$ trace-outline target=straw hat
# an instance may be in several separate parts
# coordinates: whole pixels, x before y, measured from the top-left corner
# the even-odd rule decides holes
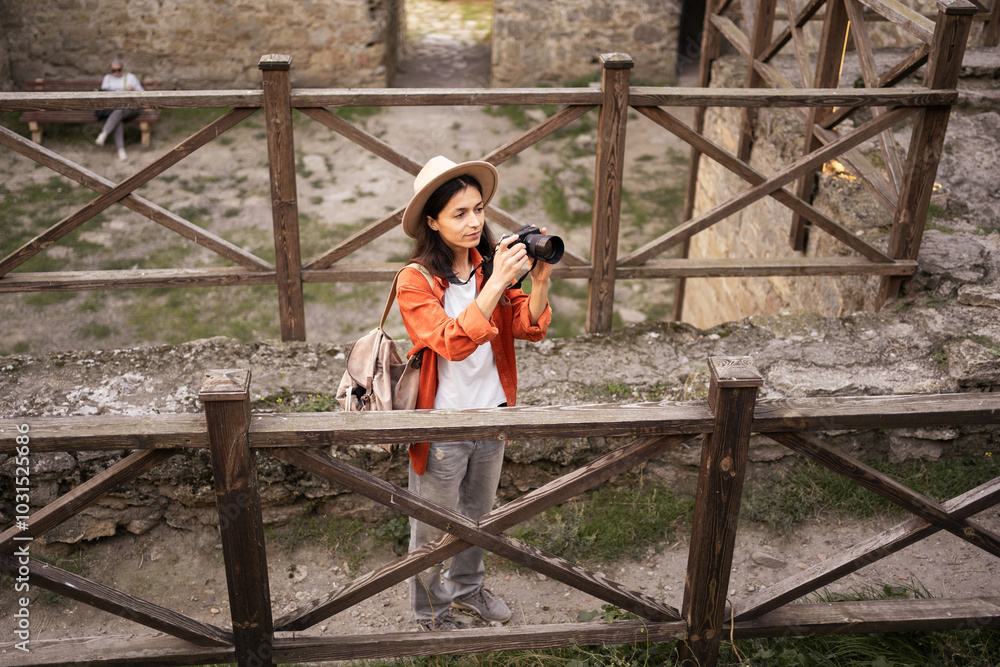
[[[423,210],[429,197],[442,185],[457,176],[468,175],[476,179],[481,185],[484,205],[488,204],[496,192],[498,177],[498,172],[492,164],[482,161],[471,161],[458,164],[443,156],[436,156],[428,161],[418,174],[414,182],[414,194],[403,213],[402,226],[407,235],[415,238],[417,229],[422,222]]]

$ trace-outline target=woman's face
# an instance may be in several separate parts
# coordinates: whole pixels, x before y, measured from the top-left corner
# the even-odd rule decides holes
[[[485,209],[481,193],[474,186],[468,186],[453,196],[435,218],[428,217],[427,223],[430,228],[438,232],[445,243],[455,254],[456,258],[465,256],[459,251],[475,248],[479,242],[485,220]]]

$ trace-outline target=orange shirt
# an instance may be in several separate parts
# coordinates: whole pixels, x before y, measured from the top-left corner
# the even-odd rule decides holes
[[[431,350],[423,355],[416,409],[433,409],[438,385],[438,355],[455,362],[467,358],[479,345],[490,342],[495,359],[499,377],[509,406],[516,404],[517,378],[514,345],[515,338],[537,342],[545,337],[551,318],[551,308],[547,305],[537,324],[531,325],[528,303],[530,297],[519,289],[507,290],[505,299],[494,310],[490,318],[485,318],[475,302],[455,318],[449,318],[443,305],[445,291],[450,283],[434,275],[432,288],[425,276],[415,268],[407,268],[400,273],[397,290],[397,300],[403,320],[413,346],[408,356],[425,349]],[[425,472],[430,443],[414,443],[408,449],[414,471],[421,475]],[[481,267],[476,270],[477,293],[482,288],[484,278]],[[478,264],[482,258],[474,248],[471,253],[472,264]]]

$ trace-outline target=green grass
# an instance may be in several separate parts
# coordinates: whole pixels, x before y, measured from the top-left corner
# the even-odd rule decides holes
[[[677,529],[691,518],[693,511],[693,498],[676,496],[672,491],[644,484],[640,482],[623,488],[602,488],[550,510],[512,531],[513,536],[537,547],[571,560],[586,560],[600,562],[609,562],[626,555],[637,556],[650,547],[673,539]]]
[[[858,519],[886,516],[891,517],[902,516],[906,513],[896,505],[811,461],[797,459],[787,470],[771,478],[751,480],[744,494],[741,512],[742,518],[766,524],[784,532],[797,524],[825,513]],[[988,481],[1000,475],[999,457],[988,452],[983,455],[931,462],[916,460],[903,463],[871,462],[871,466],[921,494],[942,502]]]

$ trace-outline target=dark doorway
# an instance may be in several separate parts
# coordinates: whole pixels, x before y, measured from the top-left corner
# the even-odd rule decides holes
[[[493,23],[493,0],[405,0],[406,36],[403,52],[392,80],[394,87],[432,88],[489,87],[491,76],[491,47]]]
[[[684,0],[681,15],[678,38],[678,48],[676,64],[676,73],[678,77],[683,77],[697,74],[700,58],[704,15],[706,4],[705,0]]]

